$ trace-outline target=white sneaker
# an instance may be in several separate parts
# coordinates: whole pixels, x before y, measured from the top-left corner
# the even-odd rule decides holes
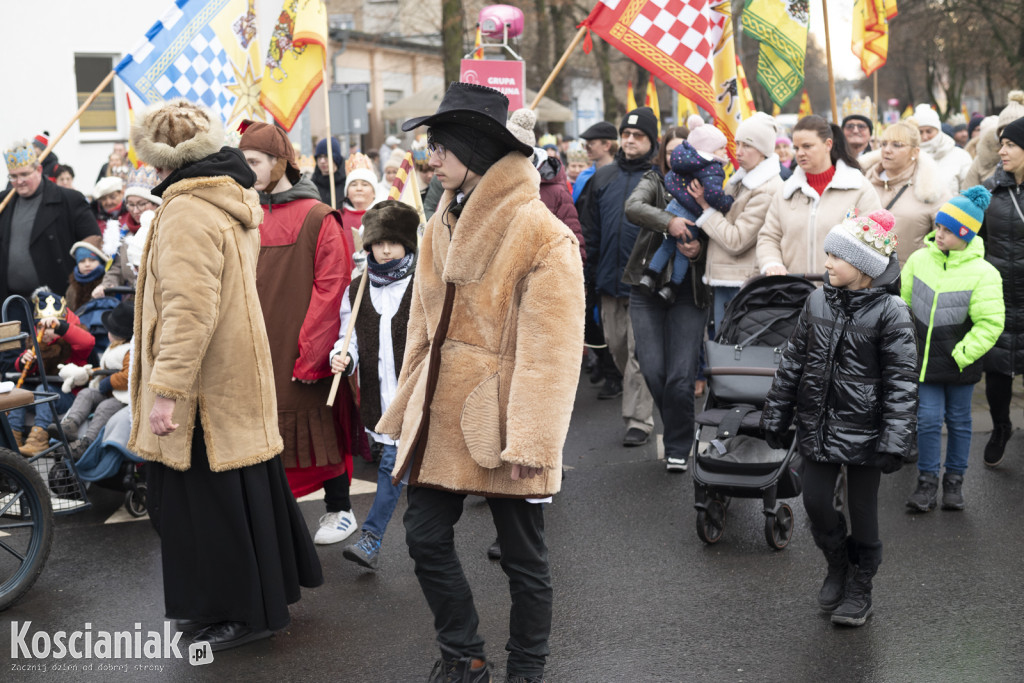
[[[350,510],[325,514],[319,520],[320,525],[314,537],[314,543],[321,545],[338,543],[348,538],[359,528],[354,513]]]
[[[673,457],[668,457],[666,460],[666,470],[672,472],[685,472],[688,466],[687,459],[684,457],[677,458]]]

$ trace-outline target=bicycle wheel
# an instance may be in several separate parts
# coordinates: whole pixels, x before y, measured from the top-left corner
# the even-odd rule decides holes
[[[24,457],[7,449],[0,448],[0,611],[7,609],[25,595],[39,577],[51,548],[53,533],[53,515],[49,493],[42,479]]]

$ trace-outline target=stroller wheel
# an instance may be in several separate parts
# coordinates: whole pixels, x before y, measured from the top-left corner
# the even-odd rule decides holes
[[[781,503],[774,515],[766,515],[765,524],[765,537],[769,546],[775,550],[782,550],[787,546],[791,538],[794,524],[793,514],[789,504]]]
[[[132,517],[141,517],[147,514],[147,488],[145,483],[138,483],[126,493],[124,507]]]
[[[725,506],[721,500],[714,498],[707,502],[707,509],[697,511],[696,526],[698,537],[705,543],[710,545],[716,543],[720,540],[724,529],[725,513]]]

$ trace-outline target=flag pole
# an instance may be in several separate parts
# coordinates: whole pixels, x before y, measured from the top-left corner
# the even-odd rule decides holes
[[[330,122],[330,114],[329,97],[330,83],[327,72],[327,65],[329,40],[329,25],[325,30],[324,34],[327,38],[327,43],[324,47],[324,58],[322,68],[322,80],[326,134],[327,156],[328,160],[331,209],[337,209],[337,202],[335,182],[335,165],[333,157],[333,143]],[[327,6],[324,2],[324,10],[325,22],[327,14]],[[333,405],[333,393],[328,405]],[[336,392],[336,383],[334,389]]]
[[[51,137],[47,146],[38,156],[38,162],[41,163],[50,152],[88,108],[98,96],[103,89],[111,82],[117,71],[112,69],[83,103],[73,117],[55,137]],[[0,204],[0,212],[1,214],[15,194],[12,189]]]
[[[873,106],[873,123],[879,123],[878,112],[879,109],[878,104],[878,72],[876,68],[873,74],[873,98],[872,102]]]
[[[576,47],[586,34],[588,29],[587,26],[581,26],[571,42],[559,60],[554,67],[553,70],[536,95],[529,109],[536,109],[541,99],[546,93]]]
[[[826,0],[822,0],[822,7],[824,24],[825,40],[825,48],[827,63],[829,83],[830,99],[833,122],[838,125],[839,123],[836,97],[835,84],[830,46],[829,29],[827,9],[827,4]]]

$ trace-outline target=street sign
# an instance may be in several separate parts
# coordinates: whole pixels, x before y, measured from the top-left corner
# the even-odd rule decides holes
[[[463,82],[487,86],[498,90],[508,97],[510,113],[525,106],[525,62],[516,60],[484,60],[462,59],[459,80]]]

